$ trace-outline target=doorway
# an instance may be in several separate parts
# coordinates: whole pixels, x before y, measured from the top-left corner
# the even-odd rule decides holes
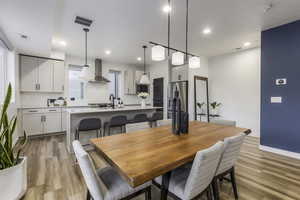
[[[153,106],[156,107],[162,107],[162,108],[157,110],[157,112],[161,112],[162,119],[163,119],[164,107],[164,78],[155,78],[157,79],[153,79]]]

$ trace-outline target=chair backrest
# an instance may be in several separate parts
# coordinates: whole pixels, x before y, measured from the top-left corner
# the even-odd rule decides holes
[[[218,168],[216,175],[218,175],[225,172],[233,167],[235,163],[238,158],[240,151],[242,145],[246,136],[244,133],[242,133],[237,136],[236,136],[225,138],[224,143],[224,151],[221,158],[219,167]]]
[[[148,122],[141,122],[139,123],[132,123],[126,124],[126,131],[128,132],[132,132],[141,130],[145,129],[149,129],[150,127]]]
[[[163,119],[163,112],[155,112],[150,119],[152,120],[150,121],[154,121],[161,120]]]
[[[213,123],[221,125],[230,126],[236,126],[236,121],[226,120],[219,120],[211,119],[210,122]]]
[[[220,161],[220,159],[224,149],[224,144],[220,141],[211,147],[207,149],[197,152],[195,159],[194,159],[192,167],[186,183],[184,191],[184,195],[185,199],[192,199],[203,192],[209,185],[212,181],[215,175],[218,166]]]
[[[95,168],[88,153],[84,150],[82,146],[78,140],[74,140],[72,144],[73,144],[73,148],[81,170],[83,176],[88,189],[90,193],[94,200],[103,200],[103,196],[104,192],[102,189],[102,183],[98,176]]]
[[[127,117],[122,115],[118,115],[120,116],[113,116],[110,121],[110,125],[113,126],[119,126],[126,125],[127,121]]]
[[[158,126],[160,126],[171,125],[172,123],[171,119],[168,119],[164,120],[159,120],[158,122]]]
[[[137,114],[134,116],[133,123],[145,122],[148,121],[148,118],[146,114]]]
[[[84,119],[79,122],[78,129],[80,131],[84,131],[97,130],[101,129],[101,125],[102,123],[100,119],[96,118],[88,118]]]

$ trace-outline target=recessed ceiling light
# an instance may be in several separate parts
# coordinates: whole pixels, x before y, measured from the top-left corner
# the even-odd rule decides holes
[[[249,42],[245,42],[244,45],[246,47],[250,46],[252,44]]]
[[[140,61],[143,59],[140,57],[138,57],[137,60]]]
[[[205,28],[202,32],[203,34],[207,35],[211,33],[211,29],[209,28]]]
[[[110,50],[106,50],[105,53],[106,55],[110,55],[111,53],[111,51]]]
[[[165,5],[163,8],[163,12],[167,13],[171,12],[172,8],[168,5]]]

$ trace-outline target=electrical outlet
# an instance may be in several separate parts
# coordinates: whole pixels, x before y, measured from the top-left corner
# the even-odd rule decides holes
[[[282,97],[271,97],[271,103],[282,103]]]

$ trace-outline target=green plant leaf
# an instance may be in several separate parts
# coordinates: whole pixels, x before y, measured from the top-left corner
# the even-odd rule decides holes
[[[11,84],[9,83],[8,89],[7,90],[6,97],[5,97],[1,111],[0,126],[0,130],[1,130],[4,118],[5,114],[6,115],[8,107],[10,103],[12,92]]]

